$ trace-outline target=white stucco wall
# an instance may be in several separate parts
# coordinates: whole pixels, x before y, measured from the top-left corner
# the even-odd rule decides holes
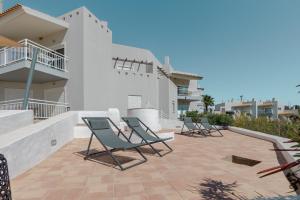
[[[25,111],[15,110],[0,110],[0,135],[6,134],[9,132],[13,131],[22,127],[27,126],[33,123],[33,111],[29,110]]]
[[[70,59],[67,64],[68,71],[70,79],[67,81],[66,90],[66,97],[72,110],[83,110],[84,105],[83,72],[84,45],[83,34],[84,30],[83,19],[83,15],[84,9],[82,7],[67,13],[60,17],[59,18],[64,20],[69,23],[69,28],[64,36],[63,43],[65,43],[65,53]]]
[[[46,158],[54,152],[73,139],[73,128],[77,123],[77,113],[73,112],[67,112],[44,121],[21,128],[9,133],[1,135],[0,144],[0,153],[5,155],[7,159],[9,167],[9,171],[11,178],[13,178],[31,168]]]
[[[141,61],[153,62],[153,73],[146,73],[146,67],[144,64],[140,65],[140,70],[136,71],[138,63],[132,66],[136,69],[133,71],[129,71],[114,69],[113,62],[110,69],[114,71],[113,76],[114,83],[117,87],[114,99],[116,100],[113,106],[119,108],[122,115],[126,116],[128,107],[128,95],[136,95],[141,96],[142,100],[142,108],[149,107],[158,109],[159,105],[158,106],[159,97],[157,73],[156,69],[158,65],[162,65],[160,63],[150,51],[148,50],[116,44],[113,44],[112,53],[112,57],[118,57],[124,59],[134,60]]]

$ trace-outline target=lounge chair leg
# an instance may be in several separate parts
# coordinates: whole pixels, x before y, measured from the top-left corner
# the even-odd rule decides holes
[[[192,134],[193,137],[195,133],[195,131],[193,130],[191,130]]]
[[[171,151],[173,151],[173,149],[164,141],[161,142]]]
[[[91,134],[91,135],[88,146],[85,157],[84,156],[85,161],[89,155],[90,148],[93,136],[93,134]]]
[[[199,133],[202,133],[200,134],[206,137],[207,136],[203,130],[201,128]]]
[[[143,157],[146,162],[147,160],[147,159],[142,153],[139,148],[135,147],[137,148],[135,148],[138,153]]]
[[[220,130],[216,128],[216,129],[223,138],[223,135]]]
[[[133,130],[132,130],[129,137],[129,139],[130,141],[133,133]]]
[[[139,162],[134,164],[127,167],[122,167],[120,164],[119,167],[120,167],[122,171],[127,169],[141,164],[147,161],[147,159],[142,153],[139,149],[138,147],[133,148],[139,153],[140,156],[141,154],[141,158],[142,156],[144,160],[143,160]]]
[[[155,153],[159,155],[161,158],[162,156],[150,143],[149,145]]]
[[[183,124],[181,131],[180,135],[181,134],[183,134],[184,125]]]
[[[108,153],[115,163],[119,166],[122,171],[124,170],[124,169],[121,164],[113,155],[109,150]]]

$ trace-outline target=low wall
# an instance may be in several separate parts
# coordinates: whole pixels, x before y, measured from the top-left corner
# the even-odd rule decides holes
[[[121,118],[120,119],[120,114],[117,109],[111,108],[107,111],[78,111],[78,122],[76,126],[74,128],[74,138],[88,138],[91,136],[91,132],[87,126],[85,124],[82,119],[82,117],[108,117],[122,130],[124,130],[125,123],[124,122],[120,122]],[[112,127],[115,132],[117,130],[113,127]]]
[[[12,123],[9,127],[13,127],[18,130],[6,132],[0,135],[0,153],[4,155],[7,158],[9,167],[10,177],[13,178],[23,173],[27,170],[33,167],[45,159],[64,145],[69,142],[74,138],[86,138],[90,137],[90,130],[85,125],[81,118],[82,117],[110,117],[116,124],[119,128],[124,129],[126,124],[120,120],[119,112],[115,109],[110,109],[107,111],[72,111],[64,113],[36,123],[32,124],[33,115],[32,111],[22,111],[12,120],[8,120]],[[175,120],[165,120],[164,123],[170,125],[164,127],[165,129],[170,128],[175,128],[182,125],[182,122]],[[161,133],[161,137],[170,137],[171,132]],[[4,128],[3,119],[0,123]],[[23,115],[23,122],[21,119]]]
[[[22,111],[20,110],[1,110],[0,113],[0,135],[5,134],[7,133],[15,130],[28,125],[33,124],[33,111],[31,110]]]
[[[271,142],[277,146],[277,148],[284,149],[289,149],[289,148],[298,143],[284,143],[284,142],[289,140],[289,139],[273,135],[267,134],[261,132],[255,131],[250,130],[236,127],[228,127],[229,130],[240,134],[256,138]],[[286,162],[291,163],[289,162],[293,162],[297,159],[293,156],[299,152],[287,151],[281,151],[280,154],[282,155]],[[298,178],[300,178],[300,166],[297,166],[290,169]],[[297,194],[300,194],[300,183],[298,186]],[[269,166],[272,167],[274,166]],[[288,172],[287,170],[286,173]]]
[[[138,118],[148,126],[151,130],[155,131],[159,131],[161,128],[159,121],[159,110],[151,108],[136,108],[132,109],[128,109],[127,114],[128,117],[136,117]]]
[[[13,178],[31,168],[37,164],[45,159],[54,152],[73,139],[73,127],[77,124],[78,120],[78,116],[76,112],[68,112],[48,119],[35,124],[33,124],[9,133],[1,135],[0,144],[0,152],[5,155],[8,161],[9,167],[10,177]]]
[[[296,144],[298,143],[284,143],[284,142],[289,140],[289,139],[273,135],[267,134],[261,132],[255,131],[250,130],[236,127],[229,127],[228,129],[234,132],[248,136],[253,137],[267,141],[274,143],[278,148],[287,149]],[[295,161],[295,157],[292,156],[298,152],[292,152],[285,151],[281,152],[283,156],[287,162],[291,162]]]
[[[164,119],[160,119],[161,128],[164,129],[176,129],[181,130],[183,123],[183,121],[178,120]]]

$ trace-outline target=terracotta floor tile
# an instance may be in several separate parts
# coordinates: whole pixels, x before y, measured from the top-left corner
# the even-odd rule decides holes
[[[223,187],[227,189],[226,194],[234,194],[249,198],[256,197],[258,193],[270,198],[277,195],[291,195],[288,182],[282,172],[260,180],[256,172],[262,169],[278,165],[278,161],[275,152],[268,150],[274,147],[272,143],[244,136],[224,130],[224,137],[192,137],[177,135],[175,141],[169,143],[174,151],[161,158],[150,153],[149,148],[142,149],[148,159],[146,163],[121,172],[116,166],[110,167],[112,163],[108,157],[97,157],[97,161],[84,160],[83,155],[88,143],[88,139],[76,139],[66,145],[44,161],[11,181],[12,193],[15,200],[32,200],[37,199],[48,200],[53,199],[57,200],[61,199],[84,200],[95,199],[110,200],[194,200],[207,199],[207,195],[211,196],[218,195],[218,191]],[[223,159],[231,155],[236,155],[263,161],[254,167],[239,165]],[[113,153],[124,160],[133,159],[140,159],[137,153],[129,151]],[[92,144],[93,149],[102,150],[100,144],[95,140]],[[156,148],[165,150],[164,145],[155,145]]]

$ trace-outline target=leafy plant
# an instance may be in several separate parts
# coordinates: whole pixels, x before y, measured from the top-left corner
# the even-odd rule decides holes
[[[234,126],[265,133],[284,137],[292,139],[296,141],[300,141],[300,125],[298,122],[279,120],[272,120],[266,117],[259,117],[255,119],[247,116],[241,115],[243,116],[236,117],[233,124]]]
[[[198,122],[199,118],[199,114],[198,111],[187,111],[186,113],[186,117],[191,117],[193,121],[194,122]]]
[[[202,118],[206,117],[208,120],[210,124],[224,126],[228,126],[233,124],[233,120],[232,116],[226,114],[222,114],[204,113],[198,113],[198,111],[188,111],[190,112],[186,112],[186,116],[192,118],[193,122],[199,122],[201,118]]]
[[[205,109],[205,113],[209,112],[208,111],[208,107],[210,106],[213,106],[214,104],[214,98],[208,95],[203,95],[202,101],[204,105]]]

